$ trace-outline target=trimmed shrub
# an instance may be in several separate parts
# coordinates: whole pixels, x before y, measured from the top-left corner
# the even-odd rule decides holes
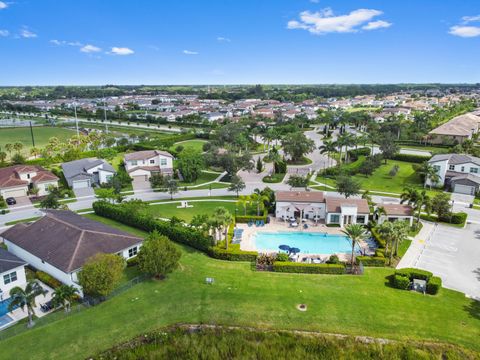
[[[175,242],[181,243],[202,251],[207,252],[213,243],[212,237],[204,235],[203,233],[191,228],[180,225],[173,225],[168,221],[156,220],[150,215],[132,212],[120,205],[111,204],[104,201],[95,201],[92,206],[96,215],[102,216],[122,223],[148,232],[156,230],[162,235],[166,236],[171,240]]]
[[[209,247],[208,254],[212,257],[217,259],[233,261],[244,261],[255,262],[259,253],[255,251],[228,250],[217,247]]]
[[[135,257],[127,259],[126,262],[127,267],[131,267],[139,265],[138,264],[138,258],[136,255]]]
[[[290,262],[285,262],[275,261],[273,264],[273,272],[296,273],[324,274],[345,274],[346,272],[345,266],[342,264],[313,264]]]
[[[266,222],[266,219],[268,215],[268,210],[266,209],[265,208],[263,216],[249,215],[245,216],[241,215],[237,215],[235,219],[235,222],[238,223],[247,223],[251,221],[262,221]]]
[[[357,157],[364,156],[369,156],[371,152],[371,149],[368,147],[364,147],[356,149],[350,150],[348,152],[348,157],[353,160],[355,160],[359,158]]]
[[[385,249],[386,245],[386,242],[380,235],[377,231],[378,230],[374,229],[375,228],[371,229],[372,236],[377,243],[378,247],[382,249]]]
[[[428,294],[433,295],[437,294],[442,286],[442,280],[441,278],[436,276],[432,276],[429,280],[427,284],[426,291]]]
[[[359,256],[358,257],[357,255],[356,260],[358,265],[361,262],[364,266],[371,267],[384,267],[385,265],[386,259],[384,256],[382,257]]]
[[[411,282],[409,278],[406,276],[401,275],[399,274],[395,274],[393,277],[392,286],[399,289],[408,290],[410,287]]]
[[[385,255],[385,249],[376,249],[375,252],[375,257],[383,257],[384,259]]]
[[[285,253],[281,252],[283,253],[278,253],[275,260],[278,261],[283,262],[287,262],[289,259],[289,257],[287,253]]]
[[[429,271],[412,268],[404,268],[395,271],[395,274],[398,275],[407,277],[411,282],[414,279],[426,280],[428,283],[428,280],[434,275]]]
[[[425,156],[409,154],[396,153],[392,158],[392,160],[402,161],[416,163],[422,163],[426,161],[430,160],[431,156]]]
[[[50,287],[54,289],[55,289],[61,286],[62,284],[60,281],[48,274],[42,271],[36,271],[35,275],[37,279],[45,284]]]
[[[454,224],[465,224],[468,215],[464,212],[460,212],[456,213],[453,213],[451,219],[451,223]]]

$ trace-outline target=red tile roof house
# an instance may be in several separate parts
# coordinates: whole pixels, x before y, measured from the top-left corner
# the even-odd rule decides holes
[[[28,263],[35,268],[45,272],[67,285],[73,285],[81,291],[81,287],[78,282],[78,274],[87,260],[92,256],[98,253],[104,253],[117,254],[127,259],[135,257],[142,243],[143,239],[93,220],[83,217],[71,211],[57,210],[49,210],[41,219],[29,224],[19,223],[0,234],[9,252]]]
[[[17,165],[9,167],[0,168],[0,195],[5,198],[12,197],[16,198],[17,197],[27,196],[29,189],[35,186],[39,189],[38,195],[41,196],[48,194],[48,188],[51,186],[58,186],[58,177],[49,171],[46,170],[39,166],[27,165]]]
[[[390,221],[393,222],[399,220],[407,221],[411,227],[413,224],[413,218],[414,218],[413,214],[414,212],[412,206],[405,204],[377,204],[377,208],[383,208],[386,214],[380,214],[378,217],[378,223],[381,224],[386,221]]]
[[[134,180],[137,177],[142,178],[146,181],[150,178],[152,174],[164,174],[173,175],[173,156],[168,152],[157,150],[147,150],[145,151],[141,151],[125,154],[124,158],[125,164],[125,169]]]

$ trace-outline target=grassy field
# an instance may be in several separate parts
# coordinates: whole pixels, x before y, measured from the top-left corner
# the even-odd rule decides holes
[[[191,186],[213,181],[220,175],[220,173],[204,172],[202,172],[196,182],[190,182],[192,183],[186,182],[179,182],[178,185],[179,187],[186,186]]]
[[[24,149],[21,151],[26,155],[30,155],[28,150],[32,147],[30,128],[26,127],[22,127],[20,128],[14,128],[0,129],[0,146],[4,152],[5,150],[5,144],[10,143],[20,142],[24,145]],[[56,137],[63,141],[76,134],[74,131],[68,129],[56,127],[34,127],[33,130],[35,141],[35,145],[38,149],[44,147],[48,142],[51,137]]]
[[[423,185],[420,176],[412,169],[412,163],[392,160],[388,160],[386,165],[383,164],[378,168],[374,172],[370,177],[359,174],[352,177],[361,183],[361,189],[364,190],[387,192],[401,194],[405,187],[411,187],[423,190]],[[332,179],[319,176],[315,180],[328,185],[335,186],[335,181]],[[388,174],[394,165],[399,165],[399,170],[393,178]],[[426,189],[429,194],[433,195],[439,192],[439,190],[432,190]]]
[[[178,142],[172,145],[171,150],[174,150],[180,145],[184,147],[184,149],[192,149],[199,152],[203,152],[203,145],[208,141],[204,140],[194,139],[196,140],[189,140]]]
[[[84,358],[149,331],[175,323],[201,323],[225,325],[252,326],[265,329],[296,329],[387,338],[401,340],[423,340],[455,343],[479,352],[480,348],[480,305],[460,293],[444,289],[435,297],[391,288],[386,285],[386,277],[392,274],[392,269],[380,268],[367,268],[363,276],[287,274],[252,271],[250,264],[215,260],[189,248],[179,247],[182,251],[181,266],[164,281],[146,281],[99,305],[71,315],[54,323],[32,329],[22,334],[0,342],[0,351],[4,359],[77,359]],[[146,234],[109,220],[101,219],[106,223],[141,236]],[[306,303],[309,311],[301,312],[296,309],[296,304]],[[205,278],[214,276],[216,282],[212,285],[205,285]]]
[[[203,202],[190,202],[191,208],[177,208],[181,202],[177,202],[169,204],[150,205],[148,209],[154,216],[164,218],[170,218],[174,216],[189,222],[195,215],[204,214],[210,215],[213,214],[215,208],[220,207],[225,207],[233,216],[235,212],[236,204],[234,200],[224,201],[214,201]],[[242,209],[238,209],[238,211],[243,213],[243,207]]]

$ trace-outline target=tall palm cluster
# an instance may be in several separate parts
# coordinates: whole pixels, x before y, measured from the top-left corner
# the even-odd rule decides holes
[[[425,190],[420,191],[410,187],[406,187],[401,195],[401,203],[403,204],[405,203],[413,207],[414,214],[415,214],[416,222],[418,225],[422,211],[424,211],[430,214],[432,210],[432,200]]]

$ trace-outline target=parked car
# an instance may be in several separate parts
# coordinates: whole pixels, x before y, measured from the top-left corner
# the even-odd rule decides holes
[[[7,197],[9,198],[5,198],[7,199],[5,200],[8,205],[15,205],[16,203],[16,202],[15,198],[11,197]]]

